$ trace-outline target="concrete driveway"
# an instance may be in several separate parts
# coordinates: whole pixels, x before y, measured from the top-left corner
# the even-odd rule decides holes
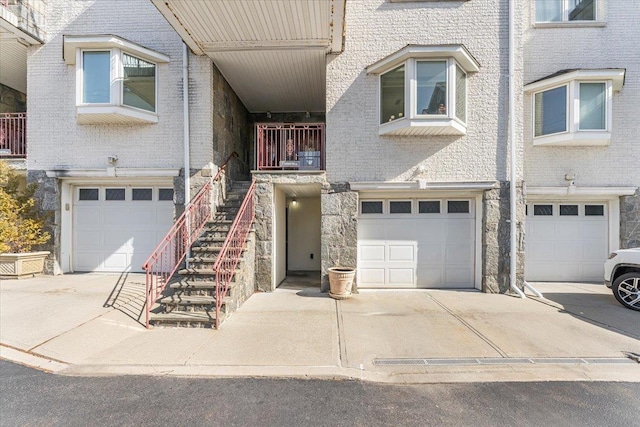
[[[307,280],[291,278],[275,292],[254,294],[219,330],[159,328],[148,330],[143,327],[144,275],[74,274],[0,282],[0,356],[61,374],[78,375],[137,374],[207,376],[257,376],[347,378],[394,382],[510,381],[543,380],[609,380],[640,381],[640,364],[633,360],[633,354],[640,354],[640,314],[621,307],[605,286],[592,284],[535,284],[547,297],[541,299],[485,294],[475,291],[364,291],[345,301],[334,301]]]

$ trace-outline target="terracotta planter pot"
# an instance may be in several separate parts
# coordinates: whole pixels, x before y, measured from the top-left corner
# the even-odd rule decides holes
[[[0,254],[0,278],[17,278],[32,277],[43,272],[44,261],[51,252],[45,251],[40,252],[20,253],[8,253]]]
[[[329,295],[335,299],[343,299],[350,298],[352,293],[352,288],[356,270],[354,268],[344,267],[334,267],[328,269],[330,288]]]

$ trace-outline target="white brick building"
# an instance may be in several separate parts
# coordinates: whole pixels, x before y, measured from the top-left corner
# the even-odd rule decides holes
[[[272,291],[291,271],[326,271],[337,263],[358,268],[358,287],[384,288],[447,287],[502,292],[527,280],[600,280],[602,262],[610,250],[640,244],[638,123],[634,118],[640,98],[640,63],[634,43],[639,12],[637,5],[609,0],[548,1],[545,8],[535,1],[292,0],[284,3],[212,1],[206,5],[182,0],[131,0],[125,6],[110,0],[75,2],[52,0],[46,2],[44,43],[26,48],[29,179],[40,182],[44,210],[54,211],[51,272],[137,270],[184,205],[185,140],[188,136],[192,195],[234,151],[240,155],[231,168],[231,179],[252,175],[256,182],[256,288]],[[91,52],[109,52],[112,64],[106,104],[88,100]],[[512,253],[510,237],[510,120],[514,121],[518,236]],[[154,65],[154,90],[127,75],[126,56]],[[127,104],[128,81],[154,95],[152,104]],[[568,88],[564,111],[554,101],[559,86]],[[517,284],[510,280],[510,255],[517,254]],[[515,87],[513,117],[509,117],[509,75]],[[189,111],[185,116],[183,84],[188,77]],[[189,49],[187,70],[183,70],[183,40]],[[564,116],[565,128],[552,120]],[[510,52],[509,30],[516,40]],[[513,7],[514,21],[510,26],[509,7]]]

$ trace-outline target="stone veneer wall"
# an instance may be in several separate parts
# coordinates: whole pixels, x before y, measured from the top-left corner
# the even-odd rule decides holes
[[[482,260],[483,264],[482,273],[482,291],[489,293],[507,293],[510,288],[510,189],[509,182],[501,182],[499,188],[484,191],[483,206]],[[517,270],[516,274],[518,285],[521,289],[524,278],[524,235],[525,203],[521,186],[517,189],[518,199],[516,204],[518,229]]]
[[[640,247],[640,189],[638,189],[634,195],[621,197],[620,206],[620,248],[627,248]]]
[[[335,266],[350,267],[357,268],[357,236],[358,214],[358,193],[350,190],[349,183],[332,183],[324,186],[322,190],[321,200],[321,288],[323,292],[329,290],[328,269]],[[352,291],[357,293],[357,286],[355,281]]]
[[[44,274],[60,274],[59,263],[59,255],[61,230],[60,226],[61,218],[61,193],[59,183],[57,178],[51,178],[47,177],[46,172],[41,170],[29,170],[27,173],[27,181],[30,183],[37,183],[38,187],[34,196],[39,204],[39,210],[48,217],[45,223],[45,230],[50,233],[51,237],[48,243],[39,246],[33,250],[42,250],[52,252],[45,261],[44,270]]]

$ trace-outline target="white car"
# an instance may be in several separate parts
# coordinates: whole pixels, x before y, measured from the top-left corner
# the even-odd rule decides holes
[[[640,248],[632,248],[628,249],[618,250],[611,253],[604,266],[605,273],[604,274],[605,285],[611,289],[615,297],[621,304],[630,309],[640,311]]]

